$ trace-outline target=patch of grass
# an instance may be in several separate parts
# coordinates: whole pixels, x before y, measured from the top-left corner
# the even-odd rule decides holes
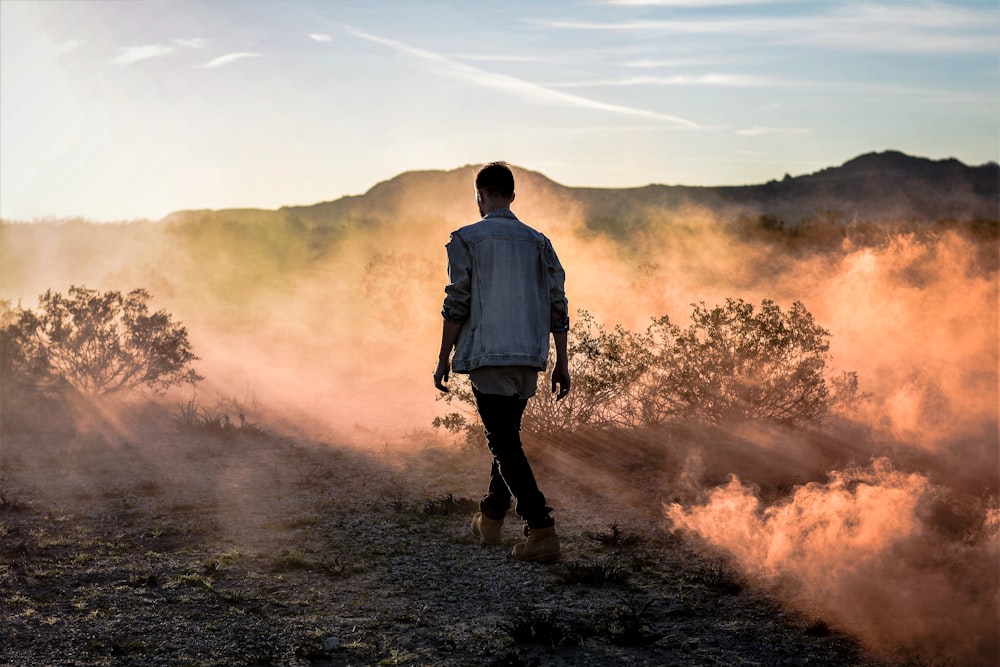
[[[271,562],[271,573],[284,573],[296,571],[315,571],[331,577],[338,577],[347,574],[347,569],[338,558],[316,560],[298,550],[284,550]]]
[[[660,637],[650,632],[653,623],[650,612],[652,600],[641,601],[634,596],[624,597],[621,603],[616,607],[610,627],[612,642],[620,646],[639,647],[655,642]]]
[[[517,653],[512,651],[504,655],[496,657],[492,662],[486,664],[486,667],[540,667],[540,658],[536,657],[528,662],[524,662],[522,658]]]
[[[456,497],[451,493],[430,497],[425,503],[422,509],[424,514],[433,516],[442,515],[468,514],[477,511],[479,507],[479,502],[469,498],[460,497]]]
[[[639,574],[650,573],[657,571],[660,561],[657,557],[649,553],[638,553],[632,555],[629,561],[630,567],[632,571]]]
[[[90,554],[86,553],[78,553],[69,558],[68,562],[75,565],[81,565],[88,562],[94,560],[94,556]]]
[[[208,575],[200,573],[188,573],[178,575],[170,579],[163,587],[169,589],[182,586],[211,590],[213,589],[214,581],[212,577]]]
[[[149,647],[147,643],[140,639],[122,641],[112,640],[109,644],[105,645],[99,642],[95,642],[92,646],[93,652],[98,653],[106,652],[112,656],[124,656],[136,653],[143,653],[147,651]]]
[[[227,439],[239,434],[254,436],[263,436],[268,434],[262,427],[248,419],[249,411],[260,406],[254,397],[242,399],[220,397],[214,405],[208,405],[198,400],[196,395],[192,395],[191,399],[179,404],[175,422],[180,430],[205,434]]]
[[[628,582],[629,574],[622,566],[613,561],[597,562],[567,561],[561,569],[560,582],[566,584],[579,584],[591,586],[618,585],[623,585]]]
[[[8,491],[0,487],[0,511],[7,512],[19,512],[27,509],[27,504],[17,499]]]
[[[240,547],[236,547],[220,554],[217,557],[208,559],[203,563],[206,568],[211,567],[217,571],[220,571],[228,567],[237,562],[244,560],[249,557],[246,551]]]
[[[518,645],[536,644],[553,648],[561,646],[577,646],[588,636],[594,634],[589,626],[585,627],[568,619],[561,618],[554,610],[542,609],[522,608],[514,619],[500,627]]]
[[[6,559],[25,559],[32,551],[33,545],[31,545],[27,539],[20,539],[16,540],[6,539],[0,544],[0,552]]]
[[[827,637],[832,636],[833,632],[828,624],[823,619],[817,619],[817,620],[809,624],[804,631],[807,636],[816,637]]]
[[[694,570],[693,578],[713,592],[724,595],[736,595],[743,591],[744,586],[739,575],[722,560],[714,560],[704,562]]]
[[[635,545],[641,542],[642,538],[636,534],[628,533],[623,530],[618,526],[617,522],[613,522],[609,527],[609,532],[595,533],[591,532],[585,533],[588,538],[610,547],[626,547]]]
[[[52,535],[47,534],[43,529],[39,529],[33,532],[37,542],[38,548],[43,549],[56,548],[69,546],[74,544],[73,538],[63,535],[56,534]]]
[[[387,487],[383,487],[379,492],[380,499],[391,509],[397,512],[405,511],[408,505],[406,498],[405,488],[403,484],[397,480],[392,480]]]

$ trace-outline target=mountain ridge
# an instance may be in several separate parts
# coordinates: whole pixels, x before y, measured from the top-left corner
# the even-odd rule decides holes
[[[1000,167],[995,161],[972,167],[954,158],[934,160],[889,150],[862,154],[838,166],[828,167],[812,173],[757,184],[721,186],[670,185],[658,183],[622,188],[564,186],[541,173],[512,165],[518,184],[519,204],[544,197],[579,206],[585,220],[619,221],[624,225],[657,209],[674,213],[693,207],[704,209],[724,218],[766,216],[785,220],[791,226],[818,215],[863,220],[905,219],[918,221],[1000,219]],[[277,209],[221,209],[179,210],[160,220],[174,225],[217,219],[241,219],[292,218],[307,227],[380,226],[414,215],[467,222],[474,211],[471,202],[472,182],[477,165],[466,165],[449,170],[411,170],[372,185],[365,193],[304,205],[283,206]]]

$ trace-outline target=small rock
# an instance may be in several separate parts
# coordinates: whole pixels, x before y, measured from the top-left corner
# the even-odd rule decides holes
[[[340,639],[335,636],[329,636],[324,642],[323,646],[324,650],[329,651],[333,651],[339,649],[341,645]]]

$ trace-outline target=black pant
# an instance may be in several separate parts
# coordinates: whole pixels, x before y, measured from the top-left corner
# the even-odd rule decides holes
[[[546,528],[554,525],[554,520],[550,516],[551,508],[547,507],[545,498],[539,489],[529,463],[523,451],[520,435],[521,419],[527,403],[527,399],[481,393],[473,388],[480,417],[484,425],[489,448],[493,458],[488,492],[480,502],[480,509],[487,518],[502,519],[511,507],[512,496],[516,501],[516,511],[528,524],[529,528]]]

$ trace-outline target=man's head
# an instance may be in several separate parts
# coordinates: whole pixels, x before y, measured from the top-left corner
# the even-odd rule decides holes
[[[513,198],[514,192],[514,177],[507,163],[500,161],[496,161],[483,166],[477,173],[475,183],[476,189],[484,193],[500,197]]]
[[[508,206],[514,200],[514,177],[509,167],[504,161],[490,163],[481,168],[476,175],[475,185],[481,215],[493,209]]]

